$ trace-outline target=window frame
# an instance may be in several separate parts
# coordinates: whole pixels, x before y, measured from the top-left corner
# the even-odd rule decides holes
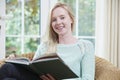
[[[5,37],[14,38],[20,38],[21,43],[20,47],[21,45],[21,53],[25,53],[24,50],[25,43],[24,45],[25,40],[23,39],[28,38],[41,38],[41,35],[25,35],[25,34],[24,30],[25,32],[24,27],[24,12],[25,0],[20,0],[21,2],[21,8],[22,12],[21,16],[22,14],[21,21],[21,35],[17,35],[11,34],[13,35],[7,35],[7,33]],[[40,32],[39,34],[41,34]],[[6,49],[5,50],[6,52]]]

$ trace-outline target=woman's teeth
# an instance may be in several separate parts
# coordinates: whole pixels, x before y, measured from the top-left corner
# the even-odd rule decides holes
[[[62,30],[63,28],[63,26],[57,28],[58,30]]]

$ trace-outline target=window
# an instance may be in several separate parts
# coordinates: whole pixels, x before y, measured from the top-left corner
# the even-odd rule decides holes
[[[95,46],[95,4],[96,4],[95,0],[57,0],[60,2],[64,2],[69,4],[72,8],[75,15],[76,21],[76,25],[75,29],[76,27],[74,35],[80,39],[80,38],[85,39],[87,39],[94,43]]]
[[[57,0],[26,0],[6,0],[6,16],[9,18],[6,21],[6,43],[6,56],[12,53],[16,53],[18,54],[31,52],[35,52],[37,48],[37,47],[40,43],[40,39],[43,34],[44,34],[46,27],[47,23],[48,13],[53,4],[56,3]]]
[[[40,25],[40,0],[6,0],[6,14],[9,18],[6,21],[6,50],[7,55],[11,54],[12,53],[16,53],[18,54],[26,52],[26,53],[29,52],[33,52],[35,51],[37,47],[40,42],[40,32],[41,34]]]
[[[40,39],[42,35],[43,35],[46,28],[48,15],[50,8],[58,1],[68,3],[72,8],[76,18],[76,25],[74,35],[80,39],[88,39],[95,43],[95,0],[5,0],[5,1],[6,5],[6,17],[7,17],[5,21],[6,25],[5,24],[5,29],[6,35],[4,35],[6,40],[5,45],[6,49],[5,50],[7,55],[11,54],[12,53],[18,53],[16,54],[31,52],[35,52],[37,48],[38,44],[40,44]],[[2,0],[3,2],[4,0]],[[1,4],[1,1],[0,2]]]

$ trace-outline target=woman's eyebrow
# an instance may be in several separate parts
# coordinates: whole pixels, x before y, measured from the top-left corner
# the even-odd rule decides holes
[[[60,15],[60,17],[63,17],[65,15]]]
[[[64,15],[59,15],[61,16],[57,16],[60,17],[64,17]],[[52,17],[52,19],[55,19],[57,17]]]

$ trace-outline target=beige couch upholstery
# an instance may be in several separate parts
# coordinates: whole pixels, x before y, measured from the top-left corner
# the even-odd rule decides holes
[[[95,76],[95,80],[120,80],[120,69],[117,68],[112,64],[106,60],[102,58],[98,57],[96,57],[96,63]]]
[[[96,56],[95,59],[95,64],[96,62],[95,67],[96,65],[95,70],[95,80],[120,80],[120,70],[117,68],[112,64],[106,60],[102,58]],[[33,58],[34,53],[26,53],[28,54],[23,54],[19,56],[27,57],[31,59]],[[4,63],[4,59],[2,60],[0,60],[0,65],[1,67]]]

